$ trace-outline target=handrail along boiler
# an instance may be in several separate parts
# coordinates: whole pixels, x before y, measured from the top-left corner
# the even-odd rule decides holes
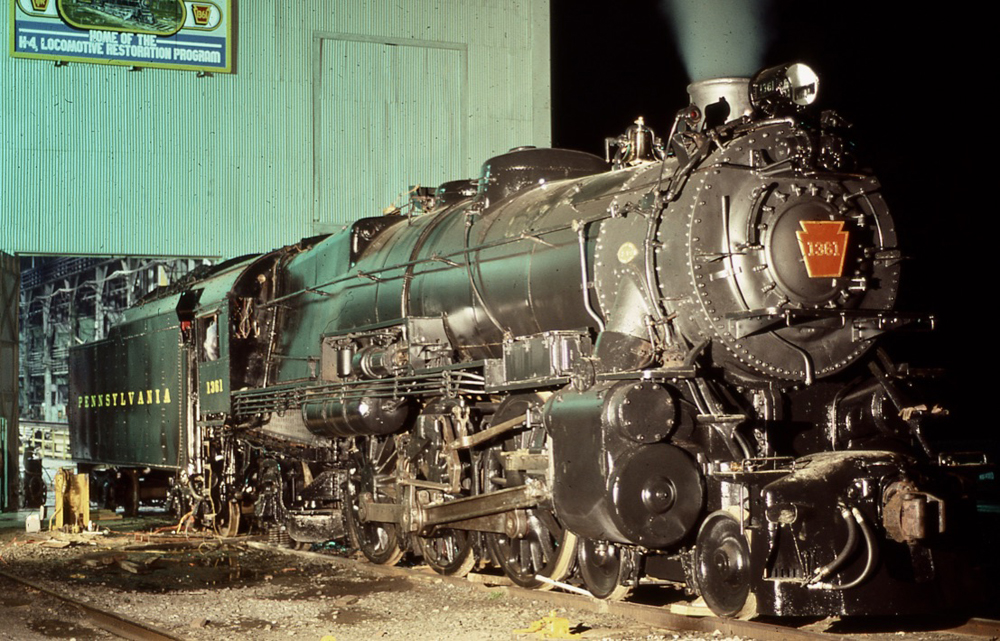
[[[984,468],[982,458],[949,456],[935,449],[933,432],[940,414],[914,397],[913,373],[877,346],[883,333],[933,326],[933,317],[894,311],[903,254],[875,175],[860,169],[839,116],[811,113],[819,78],[799,63],[764,70],[752,78],[696,82],[664,145],[641,120],[607,144],[607,159],[571,150],[521,148],[488,160],[481,176],[415,192],[410,213],[360,219],[338,234],[226,263],[164,291],[129,312],[106,340],[78,347],[72,353],[72,422],[76,457],[124,471],[125,502],[133,509],[148,495],[166,496],[179,513],[230,534],[247,522],[302,543],[348,536],[371,561],[390,564],[412,551],[441,573],[465,574],[479,559],[497,564],[517,585],[541,587],[568,580],[603,598],[619,598],[646,576],[682,583],[719,615],[838,615],[918,612],[963,602],[972,586],[960,545],[974,511],[967,481]]]

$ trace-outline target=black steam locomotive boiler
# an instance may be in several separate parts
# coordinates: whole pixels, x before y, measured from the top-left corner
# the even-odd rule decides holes
[[[577,582],[599,598],[619,598],[647,576],[678,583],[723,615],[855,615],[925,612],[968,602],[976,584],[965,543],[976,515],[971,484],[985,468],[985,457],[941,451],[934,435],[945,413],[916,394],[919,373],[879,347],[883,335],[933,326],[933,317],[895,311],[904,252],[875,176],[861,168],[838,115],[810,112],[819,80],[808,67],[798,64],[764,70],[752,78],[699,82],[662,143],[641,120],[607,144],[607,158],[558,149],[520,148],[487,161],[478,180],[460,180],[415,193],[409,211],[358,220],[340,233],[219,265],[211,272],[159,292],[130,312],[106,340],[72,350],[71,417],[75,455],[89,466],[115,466],[132,506],[159,495],[184,517],[231,534],[247,523],[300,543],[346,536],[374,563],[392,563],[413,552],[442,574],[463,574],[479,561],[492,563],[523,587]]]

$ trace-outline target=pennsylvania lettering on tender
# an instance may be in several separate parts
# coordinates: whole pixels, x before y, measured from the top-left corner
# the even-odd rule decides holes
[[[169,387],[165,387],[161,389],[152,389],[100,394],[86,394],[78,396],[78,408],[88,408],[123,407],[138,405],[168,404],[172,401]]]

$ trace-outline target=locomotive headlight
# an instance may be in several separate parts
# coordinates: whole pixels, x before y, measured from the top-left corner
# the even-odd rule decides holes
[[[810,105],[815,101],[818,91],[819,77],[809,66],[801,63],[794,63],[769,68],[758,72],[751,80],[749,90],[750,100],[753,107],[769,115]]]

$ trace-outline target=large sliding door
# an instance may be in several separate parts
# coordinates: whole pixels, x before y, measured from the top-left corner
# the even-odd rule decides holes
[[[408,187],[415,185],[434,187],[444,181],[470,177],[463,175],[464,157],[463,122],[466,117],[463,96],[465,52],[461,46],[444,43],[361,41],[321,36],[316,43],[318,49],[315,96],[314,136],[316,171],[314,222],[333,228],[364,217],[380,215],[387,206],[406,204]]]

